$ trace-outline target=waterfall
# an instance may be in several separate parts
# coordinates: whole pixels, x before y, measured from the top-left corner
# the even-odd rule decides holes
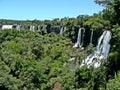
[[[93,28],[91,31],[90,42],[90,44],[92,44],[93,32]]]
[[[101,64],[101,60],[103,59],[107,59],[109,52],[110,48],[110,44],[109,44],[111,37],[111,32],[109,30],[105,30],[98,40],[98,43],[96,49],[93,54],[88,55],[86,59],[84,60],[83,61],[81,65],[79,66],[87,65],[89,68],[90,65],[94,65],[95,68],[99,67]]]
[[[60,35],[64,34],[63,33],[63,27],[61,27],[60,31]]]
[[[77,41],[73,47],[80,47],[81,39],[81,27],[78,32]]]
[[[41,26],[39,24],[38,26],[38,30],[41,30]]]
[[[33,26],[33,31],[35,31],[35,26]]]
[[[46,30],[47,25],[43,25],[43,26],[42,30]]]
[[[30,26],[30,30],[33,31],[35,30],[35,26]]]
[[[20,30],[20,25],[17,25],[16,28],[16,30]]]
[[[109,42],[111,38],[111,32],[107,30],[105,31],[104,31],[102,36],[100,38],[98,42],[97,49],[97,53],[100,54],[102,53],[103,55],[103,59],[106,59],[108,55],[110,49],[110,45]]]
[[[64,27],[64,31],[66,31],[66,27]]]
[[[32,31],[32,26],[30,26],[30,30]]]

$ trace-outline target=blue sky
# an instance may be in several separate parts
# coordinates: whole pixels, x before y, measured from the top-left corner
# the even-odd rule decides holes
[[[94,0],[0,0],[0,19],[7,19],[24,20],[31,20],[36,19],[40,20],[51,19],[57,18],[70,17],[77,17],[79,15],[87,15],[85,14],[92,15],[93,13],[97,13],[103,9],[103,7],[98,5],[94,3]]]

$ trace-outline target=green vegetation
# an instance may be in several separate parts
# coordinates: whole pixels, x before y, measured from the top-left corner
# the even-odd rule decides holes
[[[72,89],[74,88],[74,84],[72,83],[75,83],[73,79],[74,78],[74,74],[73,71],[70,70],[70,66],[68,60],[70,56],[70,53],[68,52],[73,52],[71,48],[71,42],[65,38],[54,34],[55,33],[45,34],[43,35],[39,34],[40,32],[23,31],[9,30],[5,30],[0,32],[1,34],[0,40],[1,42],[0,49],[1,47],[0,54],[0,89],[16,90],[20,89],[21,90],[32,90],[36,89],[45,90],[52,90],[53,86],[56,81],[59,81],[62,85],[64,90],[68,89]],[[66,62],[66,66],[65,64]]]
[[[52,20],[47,20],[41,21],[37,20],[29,21],[30,20],[24,21],[4,20],[0,20],[0,24],[15,24],[15,23],[28,26],[32,25],[47,25],[47,31],[45,30],[37,31],[33,32],[28,30],[19,30],[21,31],[13,30],[0,30],[0,90],[53,90],[55,82],[60,82],[62,90],[120,90],[120,56],[120,9],[120,0],[95,0],[96,3],[105,7],[103,11],[97,14],[96,13],[91,16],[85,15],[80,15],[75,18],[61,18],[63,19],[56,18]],[[94,46],[96,46],[96,41],[101,34],[102,30],[105,25],[110,25],[112,34],[112,39],[110,43],[111,45],[109,56],[106,60],[101,60],[103,61],[102,65],[98,68],[84,66],[80,68],[78,67],[81,62],[86,56],[94,51]],[[87,35],[85,42],[85,48],[84,50],[73,48],[73,43],[75,43],[77,39],[78,29],[83,27],[86,29]],[[51,26],[63,26],[68,27],[62,35],[56,34],[52,32],[51,34],[49,31]],[[89,42],[89,32],[90,28],[94,30],[94,34],[93,43],[95,45],[88,46]],[[75,57],[75,61],[70,61],[68,60],[73,57]]]

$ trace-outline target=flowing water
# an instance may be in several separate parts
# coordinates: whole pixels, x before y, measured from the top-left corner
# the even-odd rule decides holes
[[[30,30],[33,31],[35,30],[35,26],[30,26]]]
[[[60,35],[64,34],[63,33],[63,27],[61,27],[60,31]]]
[[[77,41],[73,47],[80,47],[81,41],[81,27],[78,32]]]
[[[105,30],[107,31],[104,31],[102,35],[100,37],[98,41],[98,42],[95,52],[92,54],[88,55],[86,59],[84,60],[83,61],[81,65],[81,66],[86,65],[89,67],[91,65],[92,65],[96,68],[100,66],[102,61],[100,60],[105,59],[107,59],[109,52],[110,48],[110,44],[109,44],[111,37],[111,32],[109,30]]]
[[[16,30],[20,30],[20,25],[17,25]]]
[[[38,30],[41,30],[41,26],[39,24],[38,26]]]

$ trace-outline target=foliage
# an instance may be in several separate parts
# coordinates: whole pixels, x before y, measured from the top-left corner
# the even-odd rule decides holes
[[[111,19],[108,17],[109,18],[107,19],[112,21],[109,21],[113,23],[110,23],[115,25],[117,22],[120,26],[120,9],[119,11],[120,5],[120,0],[95,0],[96,3],[101,5],[105,5],[106,7],[105,12],[107,9],[107,13],[108,11],[110,15],[107,14],[106,12],[105,16],[103,12],[103,15],[106,17],[107,16],[111,16],[112,19]]]
[[[107,85],[107,89],[105,90],[120,90],[120,72],[117,72],[119,73],[115,76],[116,77],[108,81]]]
[[[66,90],[66,89],[73,90],[74,86],[74,82],[73,80],[74,76],[73,71],[72,71],[68,68],[70,67],[69,64],[68,60],[70,56],[69,52],[72,52],[71,46],[71,42],[63,37],[58,35],[53,34],[55,33],[40,35],[39,33],[41,32],[22,31],[10,30],[3,30],[5,31],[0,31],[1,35],[0,40],[1,41],[0,48],[0,89],[17,90],[35,90],[33,89],[42,90],[52,90],[53,86],[56,81],[60,82],[63,89]],[[63,64],[67,62],[67,64],[65,65]]]
[[[112,0],[95,0],[96,3],[100,5],[106,6],[110,4],[112,2],[110,1],[114,1]]]
[[[102,29],[105,21],[103,20],[102,16],[98,14],[95,14],[89,18],[84,24],[85,25],[89,26],[90,27],[94,30],[98,30]]]
[[[42,21],[36,20],[31,21],[29,20],[24,21],[12,20],[7,20],[1,19],[0,22],[2,24],[18,24],[29,27],[31,25],[36,25],[46,26],[47,32],[44,30],[32,32],[27,30],[23,31],[23,30],[19,31],[13,30],[1,30],[0,33],[0,89],[3,90],[52,90],[55,82],[59,82],[61,84],[62,90],[119,90],[120,86],[119,74],[120,74],[120,47],[120,0],[95,0],[96,3],[105,7],[103,11],[97,14],[96,13],[91,16],[87,15],[79,15],[78,17],[74,18],[65,17],[60,19],[55,17],[53,20],[46,20]],[[98,68],[84,66],[79,69],[79,65],[86,56],[94,51],[93,45],[88,46],[90,33],[90,28],[94,30],[93,37],[93,44],[94,44],[102,32],[104,25],[107,25],[111,27],[112,37],[111,43],[111,48],[109,56],[107,60],[103,60],[103,64]],[[84,42],[86,46],[85,50],[80,50],[79,48],[75,49],[72,48],[73,43],[77,42],[77,36],[79,28],[82,28],[85,27],[85,33],[87,37],[85,38]],[[67,27],[62,36],[54,33],[54,32],[49,33],[52,26]],[[75,57],[74,61],[69,61],[69,59]],[[41,28],[44,29],[46,28]]]

